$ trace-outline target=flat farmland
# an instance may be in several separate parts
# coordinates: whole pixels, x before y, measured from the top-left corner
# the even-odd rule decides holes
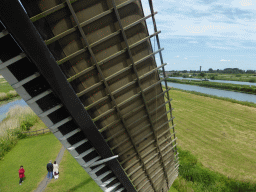
[[[189,150],[192,154],[196,156],[203,165],[211,170],[224,174],[225,176],[243,181],[248,181],[252,183],[256,183],[256,147],[255,143],[256,139],[256,127],[255,123],[256,119],[256,108],[208,97],[196,95],[176,90],[170,90],[170,96],[173,100],[171,105],[174,109],[173,114],[175,117],[174,122],[176,125],[175,130],[179,145],[185,150]]]

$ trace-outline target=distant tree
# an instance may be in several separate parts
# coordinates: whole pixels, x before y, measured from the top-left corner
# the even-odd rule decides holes
[[[254,74],[255,72],[255,70],[247,70],[246,73],[249,74]]]
[[[208,73],[213,73],[213,69],[211,68],[210,67],[208,71],[210,72]]]
[[[211,80],[215,80],[215,76],[213,74],[210,78]]]
[[[199,76],[204,77],[205,77],[205,73],[201,72],[199,75]]]

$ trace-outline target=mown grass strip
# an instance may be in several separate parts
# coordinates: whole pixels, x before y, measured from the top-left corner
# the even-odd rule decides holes
[[[4,159],[0,160],[0,169],[2,173],[0,175],[0,188],[1,192],[11,192],[30,191],[34,191],[37,187],[47,174],[46,165],[50,159],[54,161],[58,154],[61,148],[61,144],[55,136],[50,134],[45,135],[23,139],[18,141],[17,145],[7,154],[5,155]],[[18,170],[21,165],[23,165],[25,170],[25,175],[26,177],[22,185],[19,185],[19,181]]]
[[[190,93],[196,95],[212,98],[221,100],[226,101],[233,103],[235,103],[247,106],[256,108],[256,104],[252,102],[240,101],[234,99],[222,97],[212,95],[198,92],[194,91],[181,90],[181,89],[176,88],[172,88],[172,90],[176,90],[181,92]]]

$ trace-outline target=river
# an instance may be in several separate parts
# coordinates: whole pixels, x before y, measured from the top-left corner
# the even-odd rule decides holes
[[[207,88],[198,86],[183,84],[174,83],[170,82],[167,82],[168,86],[181,89],[183,90],[194,91],[203,93],[217,96],[221,97],[225,97],[241,101],[246,101],[256,103],[256,95],[242,93],[230,91],[221,90],[217,89]],[[0,123],[6,116],[6,114],[10,108],[16,105],[26,106],[27,105],[25,101],[21,99],[22,100],[17,100],[4,105],[0,106]]]
[[[242,85],[247,85],[256,86],[256,83],[244,82],[236,81],[220,80],[210,80],[209,78],[209,82],[225,83],[235,84]],[[183,80],[181,79],[190,80],[202,80],[200,79],[191,78],[175,77],[168,77],[171,79],[178,79]]]
[[[229,98],[241,101],[246,101],[256,103],[256,95],[249,94],[237,92],[221,90],[217,89],[207,88],[193,85],[181,84],[177,83],[167,82],[167,85],[171,87],[178,88],[183,90],[194,91],[211,95],[215,95],[216,96]],[[164,85],[163,82],[162,84]]]

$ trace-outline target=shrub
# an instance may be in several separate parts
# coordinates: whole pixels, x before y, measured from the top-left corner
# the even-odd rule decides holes
[[[7,94],[5,93],[0,93],[0,101],[5,100],[8,98]]]
[[[237,77],[241,77],[243,75],[239,74],[234,75]]]
[[[256,79],[252,78],[248,80],[250,81],[249,82],[253,83],[256,82]]]
[[[11,90],[7,93],[1,92],[0,95],[0,101],[7,100],[13,97],[14,97],[18,96],[17,92],[15,90]]]

